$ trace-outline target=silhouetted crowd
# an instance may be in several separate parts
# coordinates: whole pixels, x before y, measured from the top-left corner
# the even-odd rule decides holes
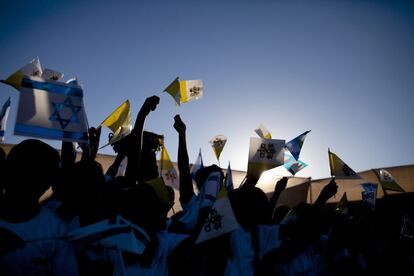
[[[284,177],[275,184],[274,192],[270,199],[261,189],[255,187],[260,175],[247,175],[240,187],[228,192],[227,196],[239,225],[238,229],[200,243],[196,241],[216,198],[200,197],[201,191],[216,181],[215,185],[222,186],[224,177],[222,170],[216,164],[202,168],[192,178],[186,144],[186,127],[179,115],[174,117],[174,127],[178,134],[179,201],[183,210],[167,217],[174,203],[174,190],[167,186],[169,200],[162,200],[156,190],[146,181],[160,177],[155,154],[162,146],[162,136],[143,130],[146,117],[158,107],[159,99],[156,95],[146,99],[138,114],[132,131],[128,136],[112,145],[117,155],[112,165],[106,173],[95,159],[99,147],[100,129],[90,128],[89,133],[90,143],[82,145],[82,158],[77,163],[74,145],[70,142],[62,142],[61,154],[50,146],[38,140],[28,139],[14,146],[7,155],[1,150],[0,163],[0,275],[228,275],[366,275],[375,274],[412,275],[414,271],[414,247],[412,236],[401,236],[399,230],[402,225],[385,223],[384,218],[391,217],[386,201],[374,211],[367,207],[352,213],[340,212],[325,203],[337,193],[338,188],[334,179],[323,188],[314,204],[301,203],[293,208],[276,203],[286,187],[289,178]],[[62,238],[66,233],[107,219],[114,220],[119,216],[144,230],[149,239],[142,254],[136,254],[118,249],[103,247],[87,241],[69,241]],[[54,194],[46,201],[39,203],[39,199],[51,186]],[[141,239],[138,230],[135,238]]]

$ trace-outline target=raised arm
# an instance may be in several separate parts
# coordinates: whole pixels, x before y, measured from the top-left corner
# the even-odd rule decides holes
[[[313,206],[316,210],[320,210],[324,206],[328,199],[329,199],[335,195],[337,193],[338,187],[335,181],[335,178],[332,178],[330,182],[325,186],[323,188],[320,194],[317,199],[313,205]]]
[[[174,127],[177,132],[179,137],[178,150],[178,166],[180,174],[180,185],[179,189],[180,193],[180,201],[185,203],[189,202],[194,193],[193,189],[192,180],[190,175],[189,160],[187,149],[186,140],[186,126],[178,114],[174,118],[175,122],[174,123]]]
[[[130,135],[129,139],[128,155],[127,153],[128,159],[128,163],[125,176],[130,181],[136,182],[137,177],[137,169],[139,162],[141,153],[142,143],[142,135],[144,124],[146,118],[150,112],[155,110],[160,101],[159,97],[155,96],[151,96],[146,99],[137,116],[134,127]]]
[[[272,217],[276,206],[276,204],[281,194],[286,187],[287,186],[288,178],[286,177],[284,177],[278,181],[275,186],[274,191],[271,198],[269,203],[270,205],[270,209],[272,212]]]

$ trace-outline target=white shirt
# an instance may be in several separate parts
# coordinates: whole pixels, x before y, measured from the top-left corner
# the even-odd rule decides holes
[[[254,268],[253,266],[255,257],[255,253],[253,247],[251,234],[240,227],[236,230],[232,232],[231,237],[230,246],[234,256],[228,260],[225,275],[242,275],[249,276],[254,275]],[[279,225],[258,225],[257,228],[258,234],[259,250],[258,255],[260,260],[268,251],[280,247],[281,241],[279,238]]]
[[[126,266],[126,275],[137,276],[135,275],[157,276],[168,275],[168,258],[171,253],[176,246],[189,236],[189,235],[178,234],[170,233],[163,231],[157,234],[159,241],[159,245],[157,249],[152,262],[151,267],[143,267],[139,264],[130,265]]]
[[[57,275],[78,275],[78,269],[72,246],[68,243],[60,239],[42,239],[49,238],[57,237],[67,233],[67,224],[50,210],[40,205],[40,211],[35,217],[25,222],[19,223],[13,223],[0,219],[0,226],[12,231],[22,239],[26,241],[37,239],[43,240],[26,243],[25,247],[0,257],[0,269],[1,275],[46,275],[50,274]]]

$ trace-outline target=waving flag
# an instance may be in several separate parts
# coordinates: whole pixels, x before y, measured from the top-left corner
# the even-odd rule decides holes
[[[293,175],[294,175],[301,170],[306,167],[307,167],[307,164],[300,160],[296,160],[288,151],[285,151],[284,160],[284,167]]]
[[[10,85],[19,90],[21,86],[22,80],[24,76],[31,77],[41,77],[42,73],[42,69],[40,63],[40,61],[38,57],[37,57],[30,62],[11,75],[5,80],[2,81],[2,82]]]
[[[214,238],[238,229],[239,225],[235,216],[229,200],[227,196],[219,199],[214,203],[198,237],[196,241],[196,244],[200,243],[207,240]]]
[[[223,135],[217,135],[213,137],[209,142],[210,143],[212,147],[214,152],[217,159],[218,160],[225,145],[227,141],[227,138]]]
[[[361,177],[344,162],[335,154],[333,153],[328,149],[328,151],[330,167],[331,176],[334,176],[339,179],[361,179]]]
[[[202,98],[203,94],[203,84],[202,80],[179,80],[178,76],[164,91],[170,94],[176,102],[177,105]]]
[[[0,116],[0,142],[3,142],[8,118],[9,113],[10,109],[11,99],[10,96],[7,101],[4,104],[1,111]]]
[[[130,109],[130,105],[129,100],[127,100],[123,103],[104,120],[101,124],[107,127],[112,130],[113,134],[108,144],[112,144],[120,140],[132,132],[132,121]]]
[[[406,192],[396,181],[392,175],[388,171],[384,169],[381,169],[376,171],[379,177],[381,185],[384,190],[389,190],[401,192]]]
[[[307,134],[311,131],[309,130],[296,137],[292,140],[287,143],[286,142],[286,147],[291,153],[296,160],[298,160],[300,153],[302,147]]]
[[[228,165],[225,184],[227,192],[232,191],[234,188],[233,182],[232,171],[230,166],[230,162],[229,161]]]
[[[254,131],[258,134],[261,139],[270,139],[272,138],[271,134],[264,125],[260,124]]]
[[[200,148],[198,156],[195,163],[193,165],[190,173],[193,180],[195,179],[195,174],[196,176],[197,171],[203,168],[204,168],[203,161],[201,153],[201,148]]]
[[[180,103],[184,103],[202,98],[203,94],[203,84],[202,80],[180,80],[179,85],[180,83]]]
[[[171,161],[165,145],[163,145],[161,155],[160,165],[161,167],[161,175],[166,185],[167,185],[178,190],[179,188],[179,180],[177,172],[174,167],[172,162]]]
[[[88,143],[87,131],[88,127],[83,101],[83,89],[75,82],[65,83],[41,78],[42,72],[40,65],[39,59],[35,59],[8,78],[4,82],[13,86],[21,92],[19,102],[15,128],[14,133],[18,135],[83,143]]]
[[[264,171],[271,169],[284,164],[284,152],[285,140],[267,139],[253,138],[253,136],[250,140],[248,168],[248,174],[259,175]]]
[[[180,84],[178,76],[176,79],[167,86],[168,87],[164,89],[164,91],[171,95],[176,102],[177,105],[180,105],[180,100],[181,96],[180,91]]]
[[[373,183],[364,183],[360,185],[363,187],[362,196],[363,201],[367,203],[369,207],[373,210],[375,210],[377,193],[377,189],[378,185]]]

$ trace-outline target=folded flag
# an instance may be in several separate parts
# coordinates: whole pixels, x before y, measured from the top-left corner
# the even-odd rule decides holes
[[[3,142],[7,123],[8,119],[9,112],[10,110],[11,98],[9,97],[7,101],[4,104],[1,111],[0,116],[0,142]]]
[[[196,241],[196,244],[203,242],[222,235],[230,232],[237,229],[239,225],[235,216],[229,200],[227,196],[219,199],[214,203],[204,224]]]
[[[46,80],[38,76],[41,69],[38,60],[33,61],[18,71],[19,78],[13,78],[12,85],[20,90],[20,96],[14,133],[18,135],[83,143],[88,143],[88,125],[83,102],[83,90],[77,83],[66,83],[50,80]],[[28,71],[31,75],[24,73]],[[26,69],[30,67],[33,70]],[[8,83],[8,79],[4,82]]]
[[[136,225],[135,225],[119,216],[117,216],[115,223],[108,220],[101,221],[72,231],[63,237],[62,238],[67,241],[85,244],[98,245],[102,246],[106,248],[116,249],[137,254],[142,254],[150,240],[149,237],[143,229]]]
[[[160,164],[161,168],[161,176],[163,179],[166,185],[167,185],[178,190],[179,188],[179,180],[177,172],[174,167],[172,162],[171,161],[165,145],[163,145],[162,148]]]
[[[373,210],[375,210],[377,193],[377,189],[378,185],[373,183],[364,183],[360,185],[363,187],[362,196],[363,201],[367,203],[369,207]]]
[[[376,170],[376,172],[379,177],[380,183],[383,189],[386,190],[390,190],[400,192],[406,192],[396,181],[394,177],[388,171],[384,169],[378,169],[380,170]]]
[[[196,160],[191,169],[191,171],[190,173],[193,180],[195,179],[195,174],[196,176],[197,171],[203,168],[204,168],[202,156],[201,152],[201,148],[200,148],[198,156]]]
[[[101,124],[107,127],[113,131],[113,135],[110,139],[108,144],[112,144],[120,140],[132,132],[132,119],[130,109],[130,105],[129,100],[127,100],[123,103],[104,120]]]
[[[272,138],[271,134],[263,124],[260,124],[254,131],[258,134],[261,139],[270,139]]]
[[[293,176],[298,172],[304,168],[307,167],[307,164],[300,160],[296,160],[289,151],[285,151],[284,158],[284,166]]]
[[[335,176],[338,179],[360,179],[362,178],[343,161],[335,154],[333,153],[328,149],[328,153],[329,159],[330,168],[331,176]]]
[[[302,147],[305,140],[306,136],[310,131],[310,130],[301,134],[293,139],[287,143],[286,142],[286,147],[291,153],[296,160],[298,160],[301,150]]]
[[[267,139],[263,139],[250,137],[250,142],[249,151],[248,166],[247,173],[254,175],[260,175],[264,171],[269,170],[276,167],[284,164],[284,154],[285,140]]]
[[[211,145],[213,149],[215,155],[217,159],[218,160],[225,145],[227,141],[227,137],[226,137],[223,135],[217,135],[213,137],[209,142]]]

